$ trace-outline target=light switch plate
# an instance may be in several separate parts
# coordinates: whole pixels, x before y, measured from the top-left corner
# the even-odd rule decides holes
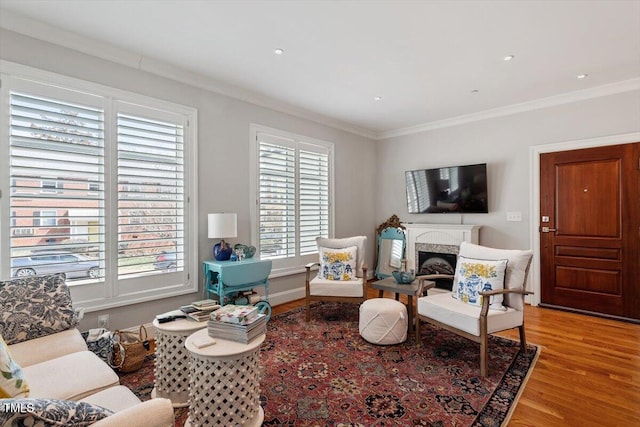
[[[517,211],[518,212],[507,212],[507,221],[512,221],[517,222],[522,221],[522,216],[521,212]]]

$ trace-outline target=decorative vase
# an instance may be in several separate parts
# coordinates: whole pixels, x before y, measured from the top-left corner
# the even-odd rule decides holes
[[[232,247],[223,240],[214,246],[213,251],[214,258],[219,261],[224,261],[229,260],[233,251]]]
[[[255,255],[256,251],[256,247],[254,246],[247,246],[244,251],[245,255],[245,258],[251,258]]]

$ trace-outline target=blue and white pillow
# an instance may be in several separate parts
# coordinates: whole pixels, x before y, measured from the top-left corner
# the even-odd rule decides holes
[[[457,262],[452,295],[455,298],[465,303],[478,306],[482,306],[482,297],[478,292],[502,289],[504,289],[505,277],[508,261],[507,259],[495,260],[486,260],[470,258],[459,256]],[[490,309],[507,310],[503,305],[503,294],[491,296]]]
[[[325,248],[319,247],[320,267],[318,274],[318,278],[326,280],[343,281],[356,280],[356,264],[357,246],[350,247],[339,249]]]

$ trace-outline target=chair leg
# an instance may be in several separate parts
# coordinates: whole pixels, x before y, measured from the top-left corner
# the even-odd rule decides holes
[[[524,325],[520,325],[519,328],[520,343],[521,347],[521,351],[524,353],[526,350],[526,338],[525,334]]]
[[[488,334],[482,334],[480,341],[480,374],[482,377],[486,377],[488,372]]]
[[[309,322],[310,320],[310,300],[307,296],[306,301],[306,307],[305,322]]]

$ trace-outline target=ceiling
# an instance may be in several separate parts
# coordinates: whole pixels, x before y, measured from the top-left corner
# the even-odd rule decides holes
[[[139,60],[174,66],[213,90],[285,111],[309,115],[371,137],[382,137],[434,123],[515,106],[626,81],[637,82],[640,76],[640,0],[518,0],[397,1],[311,0],[289,1],[143,0],[0,0],[0,22],[5,28],[76,48],[88,50],[87,38],[118,47],[117,51],[138,54]],[[273,52],[279,47],[285,51],[279,56]],[[93,49],[99,57],[106,49]],[[506,55],[515,55],[511,61],[504,61]]]

